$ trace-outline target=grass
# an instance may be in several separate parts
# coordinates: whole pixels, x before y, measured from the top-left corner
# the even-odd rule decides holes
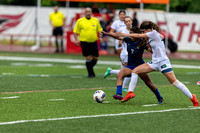
[[[114,100],[111,95],[115,94],[116,80],[116,75],[110,75],[107,79],[103,79],[103,75],[108,66],[97,64],[95,70],[97,77],[92,79],[88,79],[86,70],[84,64],[80,63],[61,63],[47,62],[25,61],[10,61],[0,60],[0,114],[0,132],[5,133],[33,133],[37,132],[50,133],[61,133],[65,132],[74,133],[91,133],[96,132],[100,133],[117,132],[156,132],[168,132],[172,133],[183,132],[198,132],[200,123],[199,113],[199,109],[190,110],[191,102],[181,91],[170,85],[165,77],[160,72],[154,72],[150,74],[153,83],[157,85],[160,92],[164,99],[164,104],[155,106],[144,106],[142,105],[157,104],[156,96],[148,89],[140,79],[135,90],[136,97],[129,102],[122,104],[118,101]],[[192,69],[174,68],[175,76],[188,87],[192,93],[195,93],[199,98],[200,94],[200,88],[195,84],[199,79],[199,69]],[[83,59],[82,55],[60,55],[42,54],[16,53],[2,52],[0,56],[40,57],[45,58],[76,59]],[[21,123],[1,125],[1,123],[24,120],[34,120],[56,118],[65,118],[72,117],[110,114],[131,113],[130,112],[137,114],[113,116],[94,117],[74,119],[68,119],[49,121],[45,120],[41,121],[33,121]],[[106,98],[105,102],[101,104],[94,101],[92,96],[95,91],[101,89],[106,93]],[[171,60],[172,64],[193,65],[200,65],[200,61],[190,60],[177,60]],[[100,61],[118,61],[117,57],[104,56],[100,57]],[[161,110],[169,110],[172,109],[181,109],[176,111],[164,112],[155,112]],[[121,67],[116,65],[111,65],[112,68],[118,69]],[[145,111],[152,111],[155,113],[139,113]],[[80,67],[75,69],[75,65]],[[122,95],[126,95],[125,91]],[[144,59],[147,61],[151,59]],[[8,97],[9,99],[4,99]]]

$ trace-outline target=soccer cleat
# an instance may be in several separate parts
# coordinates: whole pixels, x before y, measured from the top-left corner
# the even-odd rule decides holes
[[[124,102],[126,102],[132,98],[136,97],[135,96],[135,94],[133,92],[129,91],[125,97],[121,100],[122,104]]]
[[[113,98],[116,100],[122,100],[123,98],[121,94],[115,94],[117,95],[113,95]]]
[[[126,88],[122,88],[122,91],[127,92],[128,92],[128,89]]]
[[[199,106],[199,103],[195,94],[192,94],[192,97],[194,98],[190,99],[193,103],[194,106],[197,107]]]
[[[161,97],[162,98],[158,100],[158,104],[163,104],[164,103],[164,99]]]
[[[105,78],[110,75],[110,71],[113,69],[109,67],[106,72],[105,71],[104,78]]]

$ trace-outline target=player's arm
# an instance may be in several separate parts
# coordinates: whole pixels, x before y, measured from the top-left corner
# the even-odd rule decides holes
[[[118,34],[122,36],[132,37],[139,38],[147,38],[149,37],[145,34],[127,34],[119,32]]]
[[[147,49],[146,50],[151,53],[153,53],[152,49],[149,43],[146,45]]]
[[[101,33],[112,37],[119,40],[123,40],[124,37],[119,36],[118,34],[109,32],[110,33],[104,32],[106,31],[101,31]]]

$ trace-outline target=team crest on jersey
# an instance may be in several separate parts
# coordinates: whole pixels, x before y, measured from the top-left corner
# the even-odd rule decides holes
[[[14,15],[7,15],[9,14],[1,15],[0,13],[0,33],[1,33],[11,28],[13,28],[20,24],[21,22],[21,20],[25,13],[20,13],[22,14]]]

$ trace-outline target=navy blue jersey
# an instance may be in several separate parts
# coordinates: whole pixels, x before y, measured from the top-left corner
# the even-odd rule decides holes
[[[139,48],[138,44],[141,42],[141,38],[138,42],[134,42],[130,39],[132,38],[126,37],[123,39],[124,43],[125,41],[127,45],[128,57],[128,65],[131,66],[136,66],[140,65],[144,63],[144,61],[142,57],[144,50],[144,49],[148,49],[147,48],[146,44],[145,46],[140,46]]]

